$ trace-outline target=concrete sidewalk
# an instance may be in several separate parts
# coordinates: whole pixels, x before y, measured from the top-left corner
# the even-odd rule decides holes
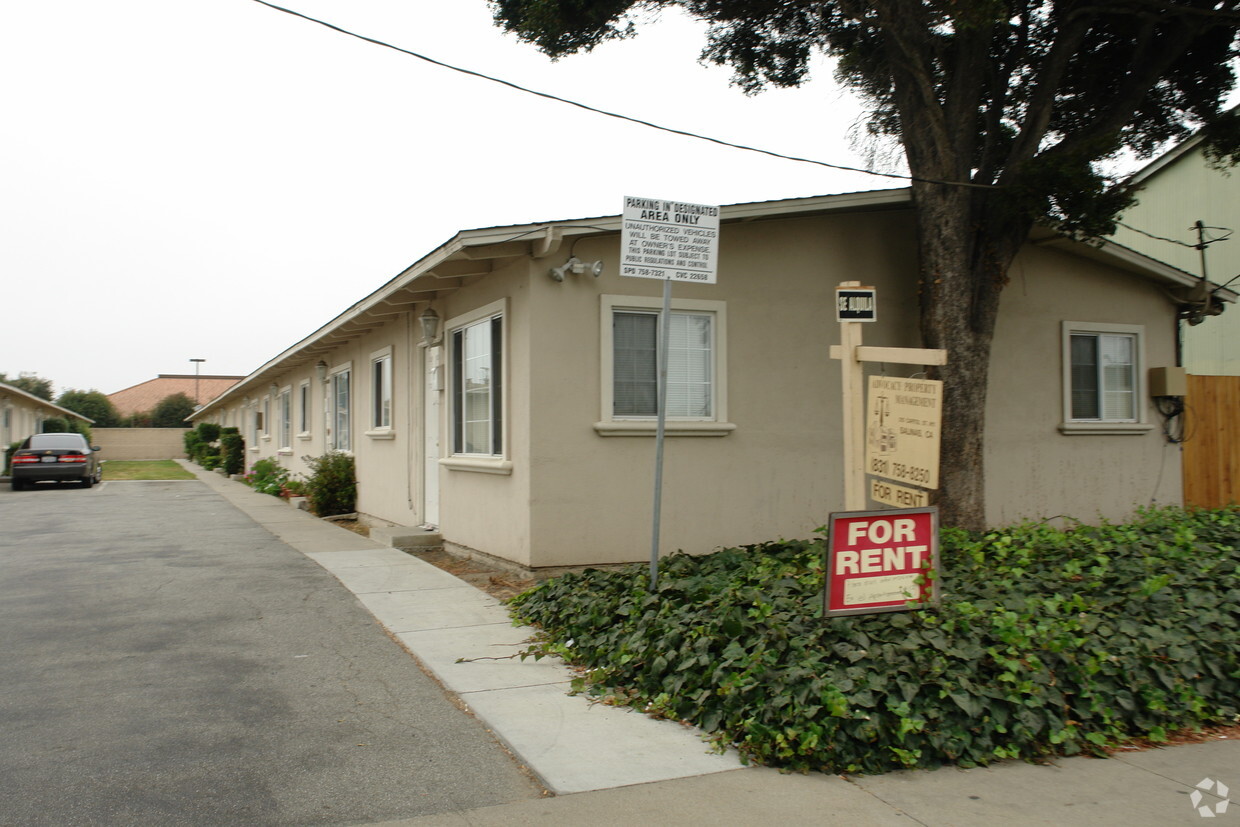
[[[208,485],[282,540],[332,572],[410,652],[499,737],[556,797],[402,821],[402,825],[501,825],[774,823],[872,825],[1117,824],[1140,825],[1197,824],[1208,812],[1213,824],[1240,823],[1240,802],[1227,806],[1231,787],[1240,792],[1240,743],[1227,740],[1126,754],[1107,760],[1069,757],[1046,767],[1010,762],[983,769],[897,772],[871,777],[801,776],[742,766],[736,756],[712,754],[696,730],[567,694],[571,674],[560,662],[514,658],[531,635],[531,629],[514,628],[499,601],[434,566],[340,528],[194,465],[182,463]]]

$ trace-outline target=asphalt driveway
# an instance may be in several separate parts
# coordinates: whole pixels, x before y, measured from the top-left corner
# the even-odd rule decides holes
[[[199,481],[179,482],[109,482],[90,490],[68,488],[19,492],[0,486],[0,734],[0,825],[355,824],[440,813],[538,797],[541,790],[478,722],[459,708],[332,575],[263,529]]]

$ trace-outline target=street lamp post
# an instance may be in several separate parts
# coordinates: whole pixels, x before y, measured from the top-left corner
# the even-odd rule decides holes
[[[192,358],[188,360],[195,364],[195,406],[200,408],[200,385],[199,372],[200,364],[207,360],[200,358]]]

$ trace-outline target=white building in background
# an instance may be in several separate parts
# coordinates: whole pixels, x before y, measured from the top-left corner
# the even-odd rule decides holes
[[[1193,138],[1156,159],[1134,176],[1133,181],[1140,185],[1139,204],[1126,213],[1113,239],[1123,245],[1217,285],[1240,286],[1240,168],[1220,169],[1213,167],[1201,148],[1201,138]],[[1240,376],[1240,310],[1221,302],[1210,306],[1226,310],[1221,314],[1196,316],[1200,323],[1182,325],[1183,363],[1190,374]],[[1209,241],[1203,254],[1196,246],[1202,237]],[[1209,289],[1203,288],[1200,298],[1204,300]],[[1200,234],[1197,223],[1204,225]]]

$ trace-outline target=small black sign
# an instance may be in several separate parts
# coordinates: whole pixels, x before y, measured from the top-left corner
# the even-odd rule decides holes
[[[876,321],[876,292],[874,288],[846,288],[836,290],[837,302],[837,322],[871,322]]]

